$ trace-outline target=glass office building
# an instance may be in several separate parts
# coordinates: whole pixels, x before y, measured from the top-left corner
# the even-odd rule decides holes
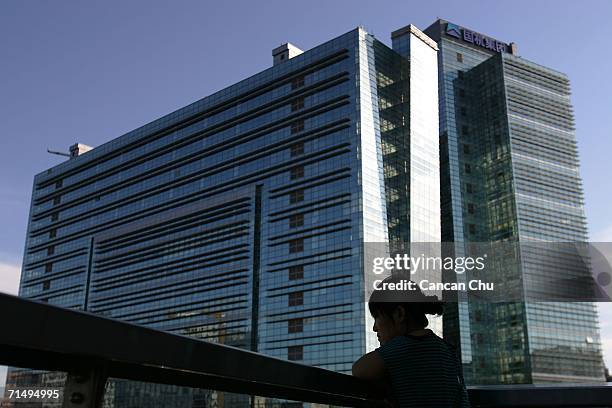
[[[377,345],[364,299],[363,252],[364,242],[440,241],[437,75],[437,45],[412,25],[393,35],[405,58],[359,28],[303,53],[289,43],[274,50],[274,66],[264,71],[35,176],[19,296],[225,344],[346,373],[357,358]],[[164,402],[129,390],[129,384],[117,382],[112,388],[111,406],[153,406]],[[197,398],[189,393],[174,393],[173,406],[191,406]],[[14,381],[33,374],[12,369],[10,376]]]
[[[586,242],[588,238],[568,78],[564,74],[518,57],[516,44],[505,43],[444,20],[438,20],[424,31],[438,43],[440,119],[442,241],[455,242],[456,255],[465,254],[467,242]],[[460,345],[467,382],[479,384],[558,382],[589,382],[604,381],[597,313],[593,303],[540,302],[484,304],[469,299],[455,304],[445,315],[444,326],[445,336]],[[539,281],[553,282],[556,274],[563,278],[563,265],[523,248],[520,253],[520,262],[504,266],[505,279],[516,279],[526,293]]]

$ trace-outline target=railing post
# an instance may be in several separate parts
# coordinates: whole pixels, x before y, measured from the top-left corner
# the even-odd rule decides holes
[[[96,368],[77,372],[69,372],[66,379],[64,390],[64,395],[62,408],[101,408],[102,404],[107,376],[105,370],[101,368]]]

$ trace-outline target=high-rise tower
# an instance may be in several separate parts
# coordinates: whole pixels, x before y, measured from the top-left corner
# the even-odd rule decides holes
[[[442,241],[453,242],[456,254],[461,255],[467,242],[516,242],[521,243],[566,242],[584,242],[588,240],[570,94],[569,80],[566,75],[518,57],[516,44],[507,44],[477,32],[443,20],[438,20],[424,31],[438,43],[440,117]],[[459,344],[468,381],[473,383],[570,382],[603,381],[603,369],[596,308],[592,302],[512,302],[484,305],[468,300],[455,304],[444,320],[445,336]],[[556,273],[561,276],[562,268],[533,251],[522,249],[515,264],[505,265],[506,278],[517,280],[527,294],[533,282],[543,280],[554,282]]]

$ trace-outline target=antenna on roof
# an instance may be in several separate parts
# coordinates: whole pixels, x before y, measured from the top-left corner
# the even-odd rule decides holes
[[[69,153],[60,152],[58,151],[54,151],[47,149],[48,153],[62,156],[71,158],[75,158],[93,149],[92,147],[85,145],[81,143],[76,143],[69,147]]]
[[[55,151],[53,151],[49,149],[47,149],[47,151],[48,153],[58,155],[67,157],[71,157],[72,156],[68,153],[66,153]]]

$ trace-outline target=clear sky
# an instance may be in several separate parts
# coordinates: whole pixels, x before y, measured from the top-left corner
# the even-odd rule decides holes
[[[423,29],[439,17],[449,20],[504,41],[518,43],[519,54],[525,58],[566,73],[571,79],[585,193],[586,209],[592,240],[612,241],[611,193],[610,189],[612,137],[612,53],[608,47],[612,38],[612,0],[569,1],[382,1],[222,1],[39,1],[2,0],[0,9],[0,290],[14,290],[22,258],[33,175],[64,160],[45,152],[47,148],[64,151],[76,141],[97,146],[156,118],[269,67],[272,63],[271,50],[287,40],[306,50],[361,25],[388,45],[391,31],[411,23]],[[608,367],[612,367],[612,310],[608,307],[602,310],[602,332],[606,346]]]

